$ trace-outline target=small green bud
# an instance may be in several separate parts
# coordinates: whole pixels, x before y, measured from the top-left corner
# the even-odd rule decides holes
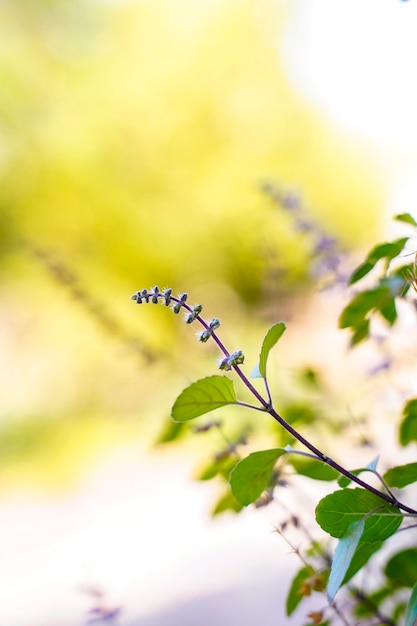
[[[177,302],[172,308],[172,309],[175,314],[179,314],[180,310],[181,310],[182,304],[181,302]]]
[[[159,290],[158,286],[154,286],[154,287],[152,291],[152,303],[157,304],[158,304],[158,298]]]
[[[142,298],[144,299],[146,303],[149,303],[149,295],[147,289],[143,289],[141,293]]]
[[[184,293],[186,292],[179,294],[179,300],[182,302],[180,303],[184,303],[186,302],[188,297],[188,293]]]
[[[164,301],[166,306],[169,306],[171,299],[172,289],[170,288],[168,288],[163,291],[163,293]]]
[[[204,343],[208,341],[212,335],[212,330],[208,329],[210,330],[205,330],[199,334],[199,341]]]
[[[210,321],[209,325],[211,330],[213,331],[219,328],[220,327],[220,323],[219,319],[215,318],[214,318]]]
[[[131,295],[130,299],[134,301],[136,301],[137,304],[141,304],[142,302],[142,298],[140,292],[141,291],[137,291],[136,293]]]
[[[202,310],[203,306],[199,304],[194,306],[192,312],[187,316],[185,320],[187,324],[190,324],[195,321]]]

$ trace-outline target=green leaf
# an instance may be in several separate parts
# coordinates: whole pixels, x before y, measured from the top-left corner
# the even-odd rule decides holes
[[[357,548],[347,572],[343,581],[343,584],[345,584],[360,570],[368,562],[372,555],[376,553],[384,544],[383,540],[376,542],[368,542],[364,543],[360,542]]]
[[[316,480],[327,481],[331,481],[335,480],[340,476],[339,472],[321,461],[298,455],[291,455],[288,461],[294,468],[298,474],[306,476]]]
[[[291,615],[300,603],[304,596],[302,595],[301,591],[303,583],[310,578],[314,573],[310,567],[302,567],[298,572],[293,579],[291,585],[290,589],[287,596],[286,605],[286,612],[287,616]]]
[[[351,342],[352,345],[356,345],[369,335],[369,316],[374,311],[378,311],[390,325],[393,325],[397,318],[397,312],[395,302],[395,297],[400,293],[403,283],[401,278],[397,277],[391,278],[381,280],[378,287],[358,293],[344,309],[339,318],[339,328],[351,328],[353,335]]]
[[[394,220],[400,221],[417,227],[417,223],[415,219],[408,213],[401,213],[403,214],[398,214],[393,217]]]
[[[225,478],[228,479],[231,471],[238,461],[235,456],[231,457],[228,457],[213,461],[208,465],[204,467],[197,476],[197,479],[203,481],[210,480],[219,474]]]
[[[417,462],[413,462],[415,463],[411,463],[391,468],[383,475],[385,482],[391,487],[402,488],[412,483],[417,482]]]
[[[353,273],[349,280],[349,284],[353,284],[359,280],[371,271],[379,260],[385,258],[388,262],[399,255],[408,239],[409,238],[402,238],[391,242],[385,242],[374,247],[369,253],[366,259]]]
[[[381,314],[388,323],[392,326],[395,322],[397,318],[397,312],[395,303],[395,299],[392,297],[388,297],[382,301],[379,306],[379,310]]]
[[[162,429],[155,442],[155,445],[159,445],[172,442],[178,439],[185,434],[185,429],[183,424],[176,422],[168,418]]]
[[[403,414],[404,418],[400,426],[399,433],[399,437],[401,445],[404,446],[408,445],[412,441],[417,441],[417,399],[412,399],[406,403],[403,410]]]
[[[339,321],[339,328],[346,328],[350,327],[355,328],[362,326],[367,315],[373,309],[378,308],[382,295],[386,296],[388,292],[387,288],[378,287],[373,289],[363,291],[355,296],[342,312]]]
[[[399,552],[391,557],[385,567],[385,575],[394,583],[396,587],[413,587],[417,580],[417,548],[409,548]]]
[[[295,404],[290,404],[282,408],[282,414],[286,421],[293,425],[297,423],[298,424],[311,424],[319,420],[321,416],[312,408],[311,404],[293,403]]]
[[[320,373],[316,370],[311,367],[307,366],[303,368],[298,372],[298,378],[300,383],[304,384],[310,388],[320,390],[323,388],[323,382]]]
[[[188,421],[206,413],[230,404],[235,404],[237,401],[232,381],[224,376],[215,375],[198,380],[193,383],[180,394],[174,403],[171,414],[174,421],[181,422]]]
[[[417,582],[412,590],[410,598],[406,608],[405,619],[405,626],[416,626],[417,620]]]
[[[398,508],[391,505],[385,504],[383,500],[374,494],[363,489],[356,488],[340,490],[330,494],[321,500],[316,508],[316,519],[321,528],[334,537],[341,538],[348,532],[348,528],[353,522],[358,521],[369,514],[366,520],[362,540],[372,542],[383,541],[396,532],[402,521],[402,516]]]
[[[393,608],[391,617],[394,624],[400,623],[401,620],[404,616],[406,608],[406,604],[404,601],[400,600],[401,601],[397,601],[397,602]]]
[[[358,281],[366,275],[374,268],[375,264],[368,261],[365,261],[358,266],[353,272],[349,279],[348,284],[351,285]]]
[[[286,328],[284,322],[279,322],[272,326],[268,331],[263,341],[259,360],[259,364],[257,368],[255,367],[251,374],[251,376],[255,378],[258,377],[266,378],[266,368],[268,356],[270,351],[278,341],[284,332]]]
[[[222,496],[219,499],[211,512],[212,516],[216,516],[226,511],[232,511],[236,513],[240,512],[243,507],[236,499],[228,488],[228,491]]]
[[[327,590],[328,600],[331,605],[339,589],[343,582],[356,550],[364,530],[365,524],[364,519],[360,519],[349,526],[347,532],[340,538],[336,548],[331,567]]]
[[[360,473],[368,471],[372,473],[375,473],[378,461],[379,461],[379,456],[375,457],[366,467],[360,468],[354,470],[350,470],[353,475],[358,476]],[[338,481],[339,486],[343,488],[347,487],[351,483],[351,479],[345,476],[341,476]]]
[[[358,600],[356,605],[354,608],[354,615],[358,617],[368,617],[374,615],[374,610],[376,606],[381,606],[384,600],[392,594],[392,590],[388,586],[384,586],[369,594],[366,594],[366,597],[362,600]],[[397,623],[397,620],[394,622]]]
[[[387,260],[391,260],[399,255],[403,249],[409,238],[410,237],[403,237],[405,238],[400,238],[391,242],[386,242],[378,245],[374,247],[368,255],[367,260],[370,262],[376,262],[382,258],[386,258]]]
[[[350,341],[352,347],[357,346],[360,342],[369,337],[370,323],[369,319],[366,319],[362,324],[355,328]]]
[[[262,493],[268,485],[273,469],[278,458],[287,452],[285,448],[276,448],[252,453],[235,465],[230,476],[230,483],[233,495],[243,505],[247,505],[255,501]]]

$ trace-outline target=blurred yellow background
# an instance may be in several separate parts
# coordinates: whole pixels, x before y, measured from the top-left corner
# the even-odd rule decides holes
[[[372,149],[341,130],[297,90],[284,60],[283,45],[301,3],[281,0],[6,0],[0,3],[0,500],[6,563],[15,563],[13,572],[0,570],[0,588],[11,587],[0,614],[9,626],[78,626],[82,613],[71,582],[97,580],[113,586],[133,612],[158,592],[159,585],[181,584],[177,563],[183,559],[203,590],[210,590],[207,581],[198,582],[199,566],[194,563],[206,543],[203,561],[220,586],[219,564],[210,566],[210,546],[222,550],[225,581],[239,579],[236,555],[245,540],[254,564],[261,554],[265,571],[271,573],[283,554],[254,538],[270,531],[242,514],[241,531],[227,525],[227,544],[216,544],[207,525],[211,498],[207,485],[185,483],[196,463],[205,468],[207,439],[191,438],[179,453],[163,448],[147,456],[167,426],[171,405],[182,388],[196,378],[216,373],[217,349],[197,342],[194,332],[163,306],[135,305],[129,298],[137,289],[172,286],[174,294],[188,291],[190,303],[202,303],[206,318],[219,317],[223,337],[231,349],[244,348],[249,369],[256,363],[262,338],[270,323],[285,320],[289,332],[271,366],[291,369],[329,350],[323,339],[333,342],[340,302],[313,303],[320,283],[311,271],[312,240],[295,227],[291,211],[275,204],[264,190],[266,181],[307,208],[307,214],[346,252],[373,243],[380,226],[386,185]],[[251,417],[230,413],[231,431]],[[22,592],[32,608],[30,615],[19,613]],[[283,396],[293,393],[277,376]],[[74,601],[76,609],[56,617]],[[230,547],[230,573],[225,562]],[[194,505],[205,512],[193,516]],[[249,545],[244,532],[254,533]]]
[[[305,243],[292,229],[290,220],[260,190],[265,179],[300,193],[314,214],[347,248],[367,240],[375,229],[381,195],[377,172],[365,150],[336,130],[293,90],[280,58],[280,42],[291,19],[291,2],[158,0],[130,2],[40,1],[24,2],[3,2],[0,7],[0,77],[2,86],[0,143],[1,279],[1,382],[0,487],[7,488],[16,481],[65,481],[94,455],[94,450],[149,429],[156,431],[182,382],[208,366],[195,364],[206,352],[169,312],[149,307],[135,308],[129,300],[130,292],[157,284],[186,292],[222,320],[232,341],[240,340],[249,326],[262,337],[265,307],[282,317],[280,305],[310,288]],[[272,283],[267,274],[272,255],[281,272]]]

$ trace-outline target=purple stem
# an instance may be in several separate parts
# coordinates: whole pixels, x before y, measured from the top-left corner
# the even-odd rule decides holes
[[[271,400],[266,400],[258,391],[237,364],[232,367],[244,384],[261,405],[263,410],[273,417],[284,429],[309,450],[313,453],[316,458],[337,471],[353,482],[382,499],[391,505],[396,507],[412,515],[417,515],[417,511],[400,502],[393,496],[385,493],[370,485],[326,455],[300,433],[290,424],[273,408]],[[203,326],[205,330],[210,331],[213,339],[221,351],[227,357],[231,357],[230,353],[214,331],[211,331],[209,324],[198,314],[195,319]],[[193,308],[186,303],[171,295],[171,299],[175,302],[180,303],[188,312],[193,313]],[[163,298],[163,293],[157,296]]]

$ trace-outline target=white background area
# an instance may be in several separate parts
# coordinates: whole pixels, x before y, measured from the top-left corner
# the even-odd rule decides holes
[[[137,445],[123,448],[105,457],[75,490],[60,497],[31,497],[24,493],[11,495],[0,502],[0,624],[7,626],[81,626],[94,603],[84,589],[93,587],[104,591],[109,605],[123,607],[118,624],[133,626],[177,626],[232,624],[235,620],[245,626],[260,622],[265,626],[287,623],[284,613],[285,595],[293,573],[301,564],[274,532],[274,514],[248,510],[238,518],[231,514],[211,521],[209,511],[216,497],[213,485],[189,481],[197,461],[178,452],[149,455]]]
[[[298,0],[291,4],[295,16],[281,49],[292,84],[336,126],[372,149],[376,160],[380,160],[390,189],[385,208],[388,217],[396,213],[407,212],[417,216],[417,84],[415,78],[417,55],[417,3],[413,0],[406,2],[399,0]]]

